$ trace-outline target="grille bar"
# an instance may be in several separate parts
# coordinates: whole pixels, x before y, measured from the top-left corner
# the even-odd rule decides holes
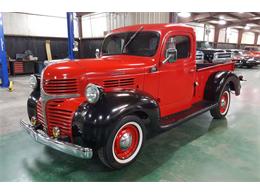
[[[44,118],[42,112],[42,105],[41,101],[38,101],[37,104],[37,109],[36,107],[37,113],[37,119],[43,126],[44,127],[46,128],[46,124],[44,122]]]
[[[52,136],[52,131],[53,127],[59,127],[61,131],[61,136],[69,136],[72,141],[72,132],[71,127],[73,115],[73,112],[68,110],[59,109],[58,106],[65,100],[59,100],[61,99],[57,100],[51,100],[46,104],[46,108],[47,126],[44,122],[44,119],[42,111],[42,105],[41,101],[38,101],[37,104],[37,118],[38,122],[42,124],[44,128],[46,128],[48,131],[49,136]]]
[[[61,79],[56,79],[54,80],[43,80],[43,87],[44,91],[48,94],[70,94],[77,93],[79,91],[78,80],[76,79],[65,79],[59,80]]]
[[[52,131],[53,127],[59,127],[61,131],[61,135],[64,136],[70,136],[68,137],[72,138],[72,133],[71,128],[73,113],[72,111],[56,108],[60,105],[59,104],[63,102],[64,101],[56,100],[51,100],[53,101],[49,101],[46,106],[46,112],[48,124],[48,126],[50,134],[52,134],[51,129]]]

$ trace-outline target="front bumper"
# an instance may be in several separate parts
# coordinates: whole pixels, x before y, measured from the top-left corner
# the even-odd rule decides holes
[[[23,127],[26,132],[37,142],[50,147],[54,149],[62,152],[79,158],[88,159],[92,158],[93,154],[93,152],[91,148],[86,148],[76,145],[66,142],[59,141],[50,137],[45,133],[41,130],[38,130],[36,129],[31,125],[22,120],[20,122],[21,127]]]

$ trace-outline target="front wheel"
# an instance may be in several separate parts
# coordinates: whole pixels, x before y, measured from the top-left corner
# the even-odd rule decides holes
[[[101,161],[107,166],[114,169],[118,169],[122,167],[126,166],[132,163],[136,158],[140,151],[143,144],[144,138],[145,127],[141,119],[135,116],[127,116],[120,120],[116,125],[108,139],[104,147],[103,147],[98,150],[98,154]]]
[[[218,106],[217,106],[211,110],[210,111],[210,112],[213,117],[213,118],[217,119],[221,119],[225,117],[228,112],[230,104],[230,92],[228,87],[226,87],[222,93],[218,102]]]

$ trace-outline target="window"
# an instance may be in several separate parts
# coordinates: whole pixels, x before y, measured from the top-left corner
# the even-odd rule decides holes
[[[254,44],[254,42],[255,34],[251,32],[244,32],[242,36],[242,40],[241,43],[244,44]]]
[[[238,30],[234,29],[229,29],[228,27],[227,32],[227,43],[237,43],[238,41]]]
[[[135,39],[130,40],[134,32],[129,32],[114,34],[109,35],[104,41],[103,43],[102,50],[102,55],[118,55],[122,54],[140,56],[152,56],[156,53],[159,41],[160,38],[158,33],[154,32],[144,31],[145,32],[140,32],[133,38]]]
[[[176,36],[174,37],[170,37],[167,42],[166,45],[166,50],[170,48],[176,48],[177,50],[177,59],[181,59],[188,58],[190,55],[190,41],[189,37],[185,36]]]

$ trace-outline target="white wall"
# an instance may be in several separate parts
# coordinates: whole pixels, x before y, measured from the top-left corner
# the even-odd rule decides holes
[[[117,28],[130,25],[139,24],[143,24],[162,23],[169,23],[169,13],[167,12],[121,12],[117,13],[109,13],[108,16],[108,21],[110,21],[108,27],[109,27],[108,30],[110,31],[116,28]]]
[[[225,43],[237,43],[238,39],[238,30],[230,28],[223,28],[225,29],[221,29],[219,33],[219,37],[218,42]]]
[[[226,31],[225,27],[223,30],[222,28],[219,32],[219,35],[218,42],[220,42],[224,43],[225,41]]]
[[[254,44],[254,42],[255,34],[251,32],[244,32],[243,34],[241,43],[244,44]]]
[[[88,15],[84,16],[82,19],[83,38],[98,37],[102,37],[108,32],[114,29],[130,25],[138,24],[161,23],[169,23],[169,12],[119,12],[115,13],[95,13]],[[204,24],[194,23],[190,23],[186,24],[193,27],[195,31],[197,36],[197,40],[203,41],[204,28]],[[205,40],[213,42],[214,40],[214,31],[215,31],[214,27],[210,25],[210,34],[205,36]]]
[[[215,27],[210,25],[210,29],[209,38],[208,38],[210,42],[214,42],[215,31]]]
[[[257,45],[260,45],[260,35],[258,35],[258,38]]]
[[[227,30],[227,43],[237,43],[238,41],[238,34],[239,34],[238,30],[229,28]]]
[[[3,12],[4,31],[6,35],[40,36],[41,37],[62,37],[67,38],[67,26],[66,13],[61,13],[55,14],[51,16],[37,15],[37,13],[33,14],[17,13],[13,13]],[[116,28],[131,25],[145,23],[169,23],[169,12],[114,12],[110,13],[106,12],[107,13],[95,13],[88,15],[82,17],[82,22],[83,38],[96,37],[104,37],[106,33]],[[227,43],[237,43],[238,31],[234,29],[229,29],[226,33],[226,29],[221,29],[219,35],[219,42],[225,42],[225,35]],[[204,24],[194,23],[187,23],[190,25],[196,30],[197,40],[202,41],[204,32]],[[243,33],[242,42],[244,44],[254,44],[254,33],[248,32]],[[209,36],[205,36],[205,40],[214,41],[214,32],[215,30],[213,26],[210,26],[210,32]],[[74,23],[74,31],[75,37],[78,37],[78,30],[77,21],[75,18]],[[260,35],[258,39],[258,44],[260,44]]]
[[[12,13],[4,12],[3,14],[4,32],[7,35],[17,35],[30,36],[53,37],[68,37],[67,32],[67,25],[66,14],[64,11],[64,17],[56,16],[46,16],[29,14],[19,13]],[[77,22],[75,19],[74,24],[74,31],[75,37],[78,37],[78,33]]]
[[[82,22],[83,38],[96,37],[103,37],[106,33],[111,31],[112,30],[117,28],[136,24],[151,23],[168,23],[169,21],[169,13],[165,12],[119,12],[115,13],[111,12],[113,13],[95,13],[87,15],[83,17],[82,18]]]
[[[104,37],[105,33],[108,29],[107,20],[107,13],[97,13],[99,14],[94,13],[94,14],[87,15],[82,17],[82,34],[83,38],[96,37]]]
[[[203,41],[204,31],[204,24],[194,23],[187,23],[188,26],[189,24],[192,28],[193,26],[193,28],[196,33],[196,40],[199,41]]]
[[[204,35],[204,24],[198,23],[187,23],[187,25],[188,25],[194,28],[194,29],[196,33],[196,40],[199,41],[206,41],[213,42],[214,40],[214,36],[215,30],[214,26],[210,25],[209,26],[210,31],[209,35],[205,35],[205,38]]]

